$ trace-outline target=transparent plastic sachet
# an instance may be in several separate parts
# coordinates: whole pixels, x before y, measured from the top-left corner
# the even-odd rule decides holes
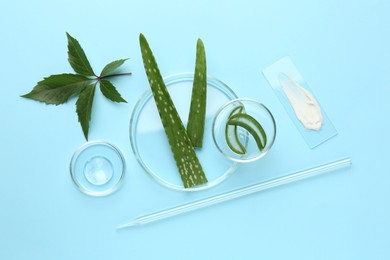
[[[337,131],[323,109],[308,85],[301,75],[291,59],[287,56],[279,60],[262,71],[264,75],[270,84],[282,105],[304,139],[310,148],[314,148],[337,134]]]

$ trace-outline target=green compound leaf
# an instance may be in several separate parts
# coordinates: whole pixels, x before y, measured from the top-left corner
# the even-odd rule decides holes
[[[195,152],[190,139],[171,98],[161,75],[156,61],[146,39],[143,34],[140,34],[140,46],[145,70],[154,98],[166,135],[183,183],[184,187],[187,188],[208,182],[207,179]]]
[[[56,75],[52,75],[43,79],[42,81],[38,82],[31,92],[22,96],[23,97],[32,99],[43,102],[47,104],[53,104],[58,105],[67,102],[70,97],[79,93],[87,86],[93,81],[86,77],[81,75],[71,74],[58,74]]]
[[[76,103],[76,111],[78,115],[78,119],[81,125],[86,140],[88,140],[89,124],[91,117],[92,108],[95,90],[97,82],[95,82],[84,89],[80,94],[78,99]]]
[[[100,89],[104,96],[114,102],[122,102],[127,103],[127,101],[121,97],[120,93],[117,91],[115,87],[110,81],[106,80],[100,80]]]
[[[266,145],[267,141],[266,133],[261,125],[256,119],[249,115],[245,113],[238,113],[233,115],[229,118],[227,125],[228,124],[229,125],[242,127],[246,130],[253,136],[260,151],[262,151]]]
[[[114,86],[106,78],[127,75],[131,75],[131,72],[125,73],[111,74],[124,63],[127,59],[116,60],[106,65],[102,71],[102,76],[97,76],[94,72],[85,54],[78,41],[66,32],[68,43],[68,60],[71,66],[77,74],[62,74],[52,75],[43,79],[28,93],[20,97],[22,97],[44,102],[47,104],[53,104],[57,105],[62,104],[68,101],[70,97],[80,95],[76,103],[76,111],[85,137],[88,141],[88,136],[89,122],[91,118],[92,104],[96,85],[99,81],[102,94],[112,101],[117,102],[126,102],[121,96]]]
[[[78,41],[70,35],[71,34],[66,33],[68,40],[68,60],[71,66],[77,74],[78,73],[87,76],[96,76],[83,50]]]
[[[196,58],[196,62],[193,85],[191,101],[190,109],[188,119],[187,127],[187,131],[188,135],[191,140],[194,147],[202,147],[203,141],[205,123],[206,107],[207,85],[206,57],[204,45],[201,39],[198,39],[197,44]]]
[[[110,76],[109,75],[111,74],[122,65],[124,64],[127,59],[121,59],[112,62],[106,65],[103,69],[100,75],[100,77]]]

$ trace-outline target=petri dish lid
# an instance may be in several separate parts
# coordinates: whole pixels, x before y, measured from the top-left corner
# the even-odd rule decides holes
[[[103,141],[92,141],[84,144],[77,149],[71,158],[70,169],[71,178],[80,191],[91,196],[106,196],[116,191],[120,186],[123,180],[125,172],[125,163],[123,155],[118,148],[111,144]]]
[[[151,90],[147,90],[141,97],[136,104],[130,119],[130,141],[133,152],[138,162],[147,174],[160,184],[168,188],[175,190],[188,192],[204,190],[215,186],[221,183],[234,173],[237,167],[237,162],[232,161],[223,156],[217,149],[212,139],[212,122],[216,113],[222,105],[231,100],[237,98],[237,95],[223,82],[213,77],[207,76],[207,104],[205,128],[205,132],[202,149],[194,149],[202,165],[208,180],[206,184],[196,186],[189,188],[184,188],[167,140],[166,135],[159,116]],[[164,81],[182,121],[186,125],[189,111],[193,82],[193,73],[178,73],[164,78]]]

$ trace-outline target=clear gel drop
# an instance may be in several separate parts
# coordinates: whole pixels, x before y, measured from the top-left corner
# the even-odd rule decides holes
[[[111,162],[104,157],[98,156],[92,158],[85,163],[84,172],[84,174],[86,178],[91,184],[96,185],[103,185],[110,181],[113,175],[113,168]]]

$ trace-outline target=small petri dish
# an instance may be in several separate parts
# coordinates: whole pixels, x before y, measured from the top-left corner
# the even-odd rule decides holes
[[[80,191],[91,196],[106,196],[116,191],[120,186],[123,180],[125,172],[125,162],[123,156],[117,147],[111,144],[103,141],[92,141],[84,144],[78,148],[71,158],[70,169],[71,178]]]
[[[129,129],[131,146],[136,159],[147,174],[160,184],[170,189],[188,192],[208,189],[226,180],[237,169],[237,163],[227,159],[218,151],[213,142],[212,137],[212,122],[219,108],[228,101],[237,98],[236,94],[225,84],[216,78],[207,77],[207,92],[206,117],[203,144],[202,149],[196,148],[195,150],[204,171],[208,180],[208,183],[189,188],[185,188],[182,183],[179,172],[177,168],[163,127],[156,107],[151,90],[146,91],[137,102],[131,116]],[[165,83],[177,110],[185,127],[187,124],[192,91],[193,77],[193,73],[179,73],[164,78]]]
[[[274,118],[269,109],[264,105],[256,100],[245,98],[239,98],[230,101],[223,105],[217,113],[213,123],[213,139],[217,148],[224,156],[230,160],[241,163],[253,162],[261,158],[266,155],[273,145],[276,135],[276,126]],[[232,111],[239,111],[239,108],[241,112],[249,115],[262,126],[266,136],[266,140],[264,148],[260,150],[255,140],[247,130],[241,127],[237,127],[236,133],[230,133],[227,129],[228,120],[234,112]],[[238,153],[234,151],[228,143],[228,139],[233,139],[238,137],[238,142],[242,144],[245,148],[245,153]],[[237,136],[232,136],[234,134]]]

